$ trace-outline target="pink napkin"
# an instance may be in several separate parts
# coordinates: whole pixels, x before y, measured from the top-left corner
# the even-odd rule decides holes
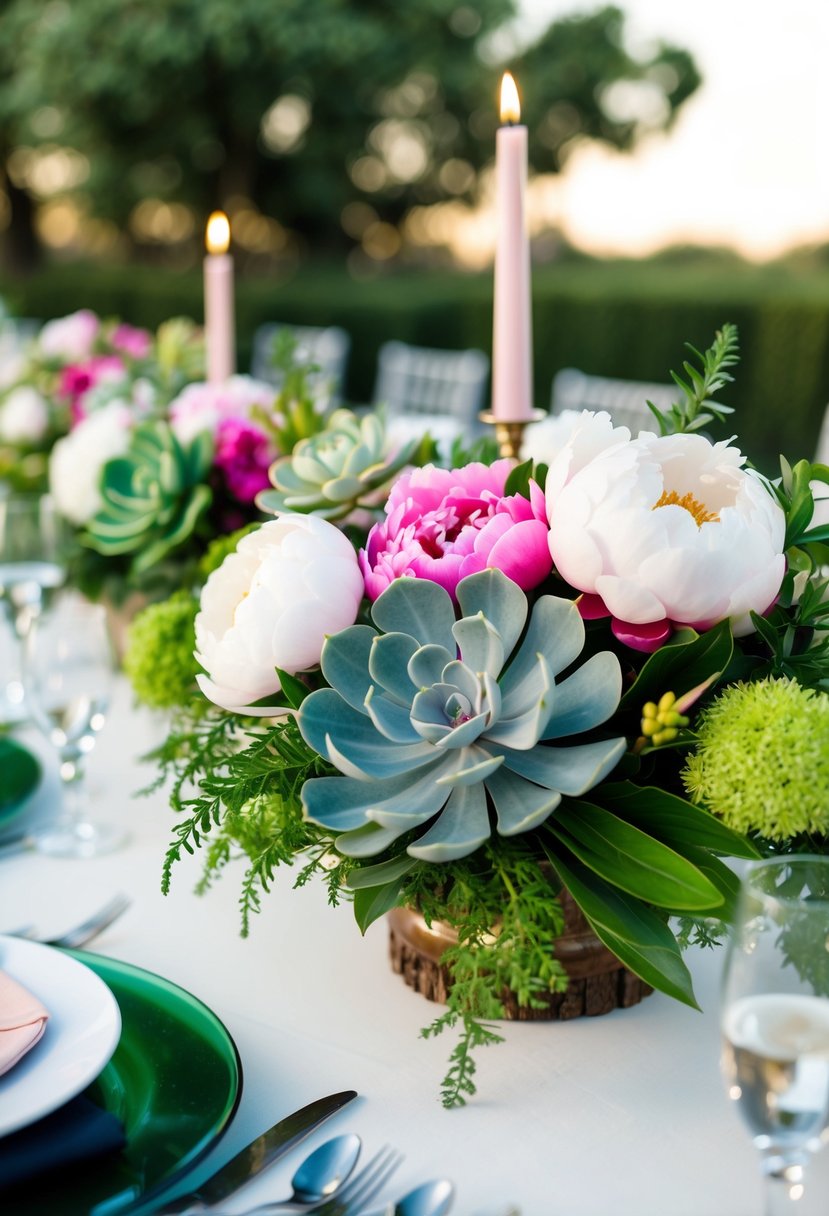
[[[0,1076],[8,1071],[36,1044],[43,1034],[49,1014],[36,998],[4,972],[0,970]]]

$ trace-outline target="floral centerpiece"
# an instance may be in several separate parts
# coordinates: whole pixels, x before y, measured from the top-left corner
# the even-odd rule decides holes
[[[102,398],[100,382],[73,402],[73,421],[69,432],[55,443],[49,459],[49,487],[60,511],[74,529],[79,545],[72,578],[89,594],[120,601],[133,592],[153,599],[199,580],[199,565],[210,543],[262,518],[255,501],[258,493],[269,485],[268,470],[278,455],[324,424],[322,414],[308,385],[309,369],[294,364],[291,350],[283,358],[284,377],[280,389],[242,374],[217,383],[186,379],[165,377],[163,362],[154,364],[155,374],[134,383],[130,399],[121,381]],[[167,332],[166,352],[172,351],[174,334]]]
[[[155,758],[173,776],[173,804],[182,814],[165,866],[164,886],[181,851],[206,846],[205,886],[239,851],[249,858],[243,885],[243,932],[280,865],[293,865],[297,885],[318,873],[334,902],[350,898],[361,931],[400,905],[416,908],[429,924],[448,922],[457,939],[442,957],[450,978],[446,1009],[424,1033],[460,1031],[443,1087],[444,1104],[457,1105],[474,1091],[473,1047],[498,1040],[493,1024],[510,1001],[531,1012],[567,988],[569,975],[555,951],[564,926],[563,900],[574,903],[606,949],[646,984],[695,1005],[683,944],[711,941],[732,910],[738,880],[724,860],[784,849],[826,850],[829,833],[829,763],[823,725],[829,712],[826,585],[818,577],[829,529],[811,527],[811,480],[829,480],[829,469],[800,461],[773,484],[754,471],[730,439],[714,441],[704,432],[731,412],[713,400],[736,360],[736,331],[730,325],[677,376],[677,403],[636,438],[604,414],[577,414],[544,461],[482,458],[396,470],[356,424],[333,426],[276,461],[258,503],[276,516],[245,535],[195,592],[153,609],[136,623],[130,661],[138,692],[153,701],[158,661],[176,652],[177,710],[172,734]]]
[[[34,338],[5,361],[0,372],[0,478],[18,490],[40,492],[48,487],[48,462],[54,445],[80,422],[117,404],[121,410],[144,415],[162,407],[191,379],[200,374],[204,356],[200,333],[192,323],[180,318],[166,323],[154,334],[114,319],[104,320],[87,308],[44,324]]]

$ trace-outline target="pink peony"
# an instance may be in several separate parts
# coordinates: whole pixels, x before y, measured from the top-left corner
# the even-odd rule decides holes
[[[256,407],[272,410],[276,390],[271,386],[244,375],[234,375],[226,381],[218,383],[197,382],[187,385],[169,406],[171,426],[180,442],[190,442],[199,432],[206,431],[215,436],[222,421],[231,418],[248,420]],[[274,450],[271,459],[277,454]]]
[[[477,462],[452,471],[428,465],[401,476],[393,487],[385,507],[386,519],[373,527],[359,558],[368,596],[374,601],[394,579],[402,576],[427,578],[438,583],[454,596],[458,581],[487,567],[500,569],[525,591],[537,586],[551,570],[544,494],[533,482],[530,501],[519,495],[504,497],[504,486],[513,464],[505,458],[488,467]]]
[[[111,337],[112,348],[129,357],[136,360],[144,359],[150,354],[152,347],[152,337],[148,331],[134,327],[125,323],[120,323],[114,331]]]
[[[253,425],[237,418],[227,418],[218,423],[214,464],[222,473],[230,493],[242,503],[253,503],[258,492],[269,487],[268,469],[273,460],[273,450],[267,436]]]

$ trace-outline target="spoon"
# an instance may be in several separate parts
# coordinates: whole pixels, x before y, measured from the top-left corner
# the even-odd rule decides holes
[[[291,1184],[293,1191],[289,1198],[265,1205],[269,1212],[299,1212],[318,1205],[336,1194],[354,1170],[361,1148],[361,1138],[355,1134],[346,1134],[334,1138],[322,1144],[304,1159],[292,1177]]]
[[[447,1216],[454,1198],[454,1186],[450,1181],[443,1179],[428,1182],[411,1191],[393,1205],[389,1205],[385,1216]]]

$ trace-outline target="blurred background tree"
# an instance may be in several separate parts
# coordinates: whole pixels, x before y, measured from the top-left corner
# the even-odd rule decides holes
[[[539,172],[557,172],[577,141],[589,137],[626,151],[646,132],[666,129],[701,80],[688,52],[660,44],[643,58],[634,58],[624,44],[624,16],[615,6],[555,23],[511,65],[500,62],[498,35],[515,15],[515,0],[421,0],[407,5],[391,0],[52,0],[6,0],[0,11],[0,221],[5,269],[25,273],[35,267],[45,247],[85,254],[155,256],[168,263],[191,264],[199,254],[206,215],[217,206],[231,212],[235,248],[248,256],[248,266],[307,253],[341,256],[361,244],[381,258],[392,258],[401,247],[401,227],[411,211],[450,199],[474,201],[493,153],[498,79],[503,66],[515,66],[525,96],[532,165]]]

